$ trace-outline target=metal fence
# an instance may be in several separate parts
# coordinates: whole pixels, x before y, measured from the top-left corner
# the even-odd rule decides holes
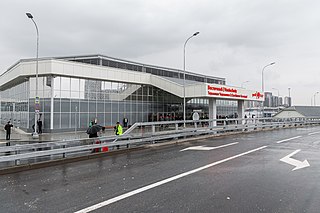
[[[288,118],[284,119],[270,118],[249,118],[247,119],[225,119],[199,120],[195,121],[191,120],[186,121],[186,127],[184,128],[183,121],[146,122],[142,123],[136,123],[132,126],[121,136],[113,136],[94,138],[88,139],[88,138],[39,143],[21,145],[7,146],[0,147],[0,168],[4,168],[13,167],[19,165],[28,165],[41,162],[90,155],[94,153],[110,152],[121,149],[126,149],[152,143],[157,143],[177,139],[193,137],[201,135],[224,134],[235,132],[237,133],[290,127],[312,125],[320,125],[320,118]]]

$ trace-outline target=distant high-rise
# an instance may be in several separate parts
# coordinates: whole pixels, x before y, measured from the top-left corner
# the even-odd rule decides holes
[[[265,93],[265,97],[264,106],[267,107],[271,107],[272,105],[272,93],[270,92],[265,92],[264,95]]]
[[[279,106],[283,106],[283,98],[281,97],[279,97]]]
[[[291,97],[285,97],[284,100],[284,106],[289,107],[293,104],[292,103]]]

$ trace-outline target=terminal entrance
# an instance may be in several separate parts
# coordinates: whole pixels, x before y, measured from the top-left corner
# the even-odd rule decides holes
[[[170,121],[179,120],[177,116],[177,113],[173,112],[160,112],[156,113],[150,113],[148,118],[148,122],[165,121]]]

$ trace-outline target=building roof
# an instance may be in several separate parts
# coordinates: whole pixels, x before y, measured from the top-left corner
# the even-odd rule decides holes
[[[118,68],[132,71],[143,72],[174,79],[183,79],[183,74],[185,74],[185,78],[190,84],[192,81],[199,82],[221,84],[226,85],[226,79],[224,78],[206,75],[201,74],[193,72],[176,69],[146,64],[112,57],[99,54],[92,54],[90,55],[67,56],[61,57],[48,57],[38,58],[39,61],[52,59],[59,60],[63,60],[82,63],[109,67]],[[0,77],[18,64],[22,62],[28,62],[36,60],[32,58],[30,59],[22,59],[10,67],[5,72],[0,75]]]
[[[320,106],[293,106],[284,109],[275,115],[275,117],[280,117],[285,114],[287,115],[290,115],[290,113],[288,114],[288,112],[293,112],[300,114],[304,117],[320,117]],[[293,114],[291,115],[295,115],[297,114]]]
[[[263,101],[263,96],[261,96],[261,92],[254,90],[247,90],[247,89],[220,84],[216,84],[208,82],[201,82],[194,80],[186,79],[185,85],[183,79],[175,78],[171,78],[167,76],[158,75],[151,73],[141,71],[127,69],[120,64],[122,66],[117,67],[109,66],[103,66],[95,64],[82,63],[77,61],[57,59],[41,59],[39,62],[38,76],[47,78],[48,76],[54,78],[58,76],[75,78],[88,79],[111,82],[118,82],[139,85],[151,85],[160,89],[168,92],[178,97],[195,98],[207,98],[209,97],[221,99],[236,100],[242,100]],[[10,88],[35,76],[35,72],[37,64],[37,60],[32,60],[30,61],[21,61],[9,70],[0,76],[0,90],[5,90]]]

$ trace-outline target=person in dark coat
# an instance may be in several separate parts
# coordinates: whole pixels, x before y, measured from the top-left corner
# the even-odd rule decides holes
[[[42,122],[40,118],[37,123],[38,129],[38,133],[41,134],[42,134]]]
[[[89,134],[89,138],[94,138],[98,137],[98,133],[97,132],[93,134]]]
[[[6,140],[10,140],[11,128],[12,127],[14,126],[9,122],[11,121],[8,121],[4,128],[6,131]],[[10,146],[10,142],[7,142],[6,145],[9,146]]]
[[[92,133],[90,131],[89,136],[89,138],[97,138],[98,136],[98,132]],[[91,151],[92,153],[99,152],[100,152],[100,148],[96,148]],[[102,143],[98,140],[97,140],[94,142],[92,143],[98,144]]]

